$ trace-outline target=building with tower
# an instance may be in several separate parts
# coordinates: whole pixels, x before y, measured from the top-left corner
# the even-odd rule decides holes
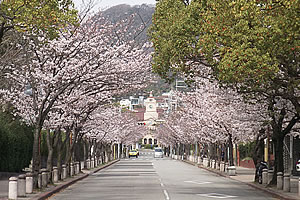
[[[157,111],[157,103],[155,98],[153,97],[152,92],[151,92],[148,98],[144,100],[145,111],[144,114],[144,122],[147,127],[149,130],[149,134],[146,135],[142,140],[142,144],[145,145],[149,144],[150,145],[159,145],[158,139],[154,138],[153,133],[155,130],[157,122],[159,115]]]

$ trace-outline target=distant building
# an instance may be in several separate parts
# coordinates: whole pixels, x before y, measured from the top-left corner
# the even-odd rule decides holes
[[[136,98],[132,96],[127,99],[122,99],[120,102],[121,107],[125,107],[134,112],[138,120],[140,125],[145,125],[149,130],[149,134],[148,134],[142,138],[142,145],[150,144],[151,145],[160,145],[158,140],[154,137],[153,133],[156,129],[157,125],[164,122],[164,118],[173,110],[175,110],[177,105],[177,101],[173,91],[169,91],[171,92],[165,93],[158,97],[154,97],[151,91],[149,98],[144,99],[144,96],[140,96]]]
[[[131,101],[128,99],[123,99],[120,101],[120,105],[123,109],[125,107],[129,109],[131,106]]]

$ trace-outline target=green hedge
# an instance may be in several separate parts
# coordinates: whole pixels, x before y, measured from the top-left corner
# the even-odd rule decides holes
[[[32,158],[33,134],[33,129],[23,124],[11,114],[7,113],[0,112],[0,171],[5,172],[20,172],[23,168],[28,167]]]

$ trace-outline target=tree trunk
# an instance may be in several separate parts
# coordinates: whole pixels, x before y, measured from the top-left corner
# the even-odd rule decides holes
[[[265,129],[261,129],[258,134],[255,141],[255,147],[252,151],[252,157],[254,164],[254,165],[256,168],[255,178],[254,181],[257,182],[258,182],[259,179],[257,171],[259,166],[260,162],[263,161],[264,151],[264,140],[266,137],[265,133]]]
[[[274,170],[274,175],[272,181],[269,183],[273,185],[277,184],[277,175],[276,177],[277,172],[284,172],[283,152],[283,148],[284,142],[283,144],[284,137],[282,133],[273,133],[272,141],[274,142],[275,148],[275,153]]]
[[[229,150],[229,166],[234,166],[233,153],[233,149],[232,136],[230,133],[229,136],[228,144]]]
[[[47,138],[46,136],[47,144],[48,151],[47,162],[47,170],[50,172],[52,172],[52,167],[53,163],[52,165],[53,153],[53,137],[52,139],[50,131],[48,128],[47,133]]]
[[[62,166],[62,151],[57,151],[57,164],[59,176],[59,179],[61,177],[60,174],[61,176]],[[61,149],[61,147],[56,148],[59,149]]]
[[[34,188],[37,188],[37,176],[39,172],[40,168],[41,161],[40,148],[40,139],[41,139],[40,135],[41,131],[41,127],[39,127],[37,126],[34,132],[33,152],[33,155],[32,160],[33,158],[32,167],[32,171],[34,175],[33,183]]]
[[[218,142],[217,144],[217,159],[220,163],[222,160],[222,147]]]
[[[86,142],[87,141],[83,140],[83,161],[85,162],[87,159],[87,155]]]
[[[62,154],[66,144],[66,140],[67,140],[66,138],[63,142],[62,139],[62,134],[61,131],[57,138],[57,143],[56,147],[57,151],[57,164],[59,175],[61,175],[62,169]]]
[[[71,155],[70,148],[70,134],[71,134],[70,132],[66,132],[66,136],[65,151],[65,158],[64,160],[65,164],[68,164],[70,160],[70,156],[71,158],[70,153]]]

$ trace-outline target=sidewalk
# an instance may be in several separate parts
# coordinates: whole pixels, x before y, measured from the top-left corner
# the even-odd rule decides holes
[[[26,194],[26,197],[18,197],[18,199],[23,200],[44,200],[48,198],[54,194],[57,193],[67,187],[89,176],[89,175],[99,171],[119,161],[120,160],[115,160],[103,165],[101,165],[96,168],[88,170],[82,170],[82,172],[75,176],[67,178],[67,179],[63,181],[59,181],[58,183],[48,185],[47,188],[39,189],[34,190],[33,194]],[[8,180],[0,180],[0,200],[8,200]]]
[[[283,190],[277,190],[276,186],[268,187],[264,185],[260,184],[254,182],[255,173],[255,169],[252,168],[236,167],[236,175],[234,176],[228,176],[227,174],[223,173],[218,170],[210,168],[207,168],[201,165],[198,165],[192,162],[184,160],[184,162],[194,165],[198,167],[206,170],[224,177],[230,178],[237,181],[244,183],[256,189],[261,190],[271,195],[276,198],[278,198],[282,200],[299,200],[300,196],[298,196],[298,193],[292,192],[283,192]]]

